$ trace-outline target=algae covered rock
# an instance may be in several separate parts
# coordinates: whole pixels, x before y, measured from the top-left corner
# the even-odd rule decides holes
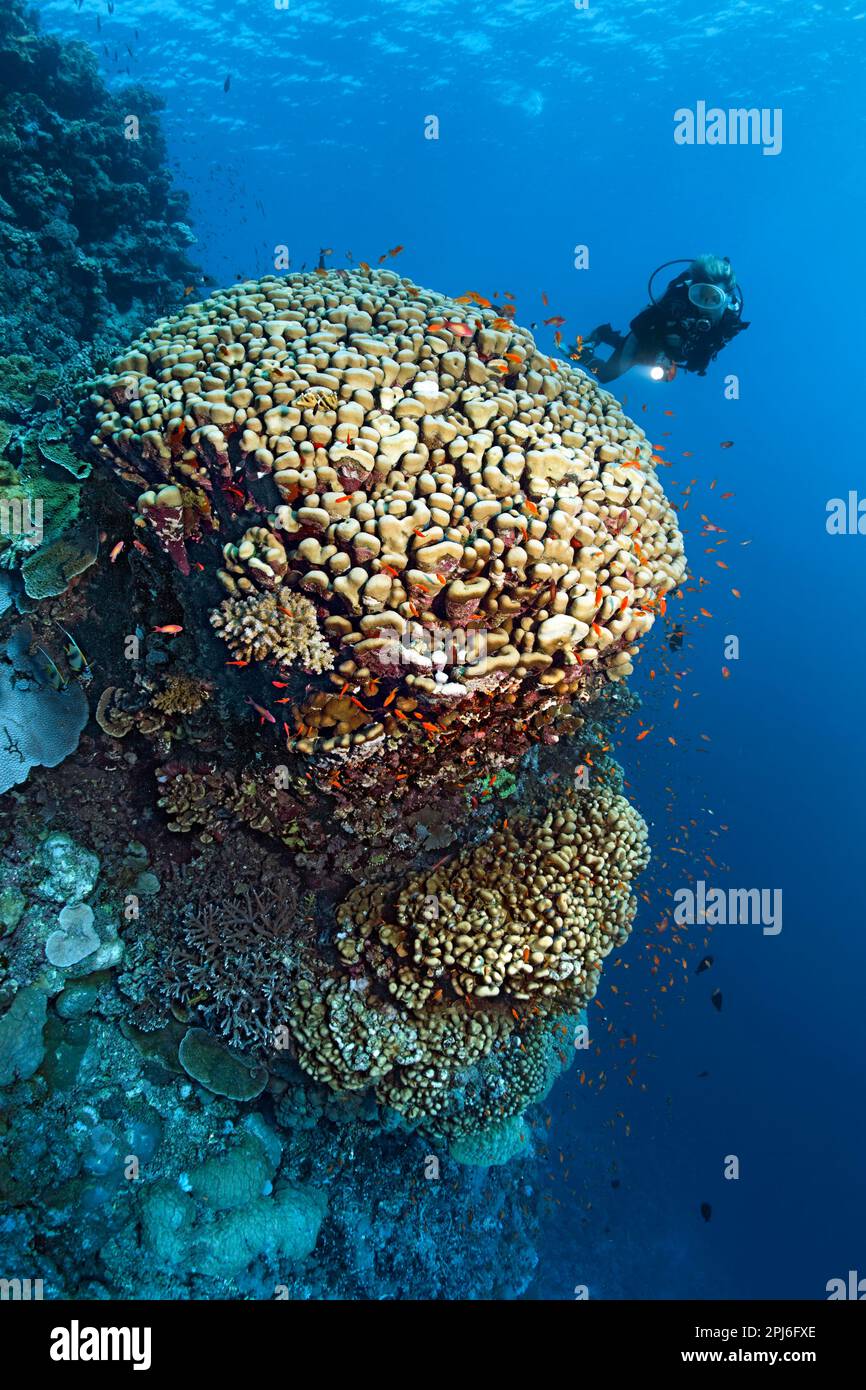
[[[26,908],[26,900],[24,896],[16,887],[6,887],[0,893],[0,936],[13,931],[18,924]]]
[[[195,1218],[195,1205],[192,1199],[175,1185],[167,1181],[152,1183],[144,1192],[141,1202],[141,1214],[142,1234],[145,1247],[150,1250],[159,1262],[170,1267],[176,1267],[183,1261]]]
[[[47,997],[44,991],[34,984],[20,990],[6,1013],[0,1019],[0,1087],[8,1086],[16,1080],[27,1080],[34,1074],[42,1062],[45,1051],[43,1032],[47,1015]]]
[[[189,1174],[182,1174],[177,1185],[162,1180],[147,1187],[141,1197],[141,1221],[144,1244],[163,1264],[218,1278],[232,1279],[259,1257],[275,1262],[301,1260],[313,1251],[327,1208],[326,1194],[318,1190],[285,1183],[271,1192],[275,1164],[262,1142],[252,1134],[246,1134],[228,1151],[207,1159]]]
[[[186,226],[188,196],[173,189],[166,168],[166,148],[159,122],[160,97],[135,85],[114,95],[100,78],[98,57],[88,46],[40,33],[36,11],[27,0],[5,0],[0,9],[0,70],[3,90],[0,123],[0,353],[31,353],[44,361],[73,361],[85,342],[112,337],[146,319],[160,305],[178,300],[194,271],[185,253],[193,237]],[[135,130],[128,126],[128,113],[135,113]]]
[[[181,1042],[178,1055],[184,1069],[190,1076],[215,1094],[238,1100],[250,1100],[261,1094],[267,1082],[267,1072],[221,1044],[203,1029],[191,1028]]]
[[[39,860],[48,871],[48,875],[38,886],[37,891],[42,896],[61,903],[80,903],[93,891],[99,872],[100,864],[98,855],[78,845],[66,832],[51,832],[40,845]]]
[[[246,1206],[217,1218],[202,1228],[202,1239],[196,1242],[190,1252],[190,1267],[196,1272],[224,1278],[236,1276],[260,1255],[274,1262],[301,1260],[313,1252],[327,1206],[325,1194],[314,1189],[288,1186],[277,1190],[271,1197],[260,1198]]]
[[[230,1210],[242,1206],[265,1194],[274,1170],[261,1143],[251,1136],[244,1136],[238,1144],[226,1154],[209,1158],[191,1173],[189,1179],[189,1191],[211,1211]]]
[[[528,1126],[524,1116],[515,1116],[473,1134],[464,1135],[452,1141],[449,1149],[450,1155],[455,1161],[463,1165],[489,1167],[504,1164],[517,1157],[533,1156],[534,1151]]]

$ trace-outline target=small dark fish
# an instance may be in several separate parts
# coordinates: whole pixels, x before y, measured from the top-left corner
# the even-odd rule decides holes
[[[712,1215],[712,1208],[709,1203],[703,1202],[700,1207],[701,1214],[705,1222],[709,1222]]]
[[[224,83],[224,93],[228,93],[230,89],[231,83],[231,76],[230,74],[226,76]]]
[[[710,1076],[710,1071],[704,1071],[698,1074],[697,1079],[704,1079]]]
[[[724,449],[728,449],[734,446],[734,441],[730,440],[720,442],[720,447]]]
[[[678,626],[672,630],[668,639],[668,645],[670,650],[677,651],[681,649],[683,644],[684,634],[683,629]]]
[[[723,999],[722,991],[718,988],[713,991],[711,998],[711,1002],[717,1011],[721,1012]]]
[[[701,960],[696,968],[695,973],[698,974],[702,973],[710,968],[714,962],[714,956],[708,955]]]
[[[251,699],[248,695],[246,701],[256,712],[259,715],[262,722],[276,723],[276,719],[271,712]]]
[[[613,1189],[618,1189],[621,1184],[619,1179],[612,1179],[610,1184]]]

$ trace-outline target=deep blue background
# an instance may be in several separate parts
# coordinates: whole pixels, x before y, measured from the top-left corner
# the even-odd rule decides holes
[[[617,392],[674,466],[661,472],[674,500],[697,478],[683,516],[693,572],[711,582],[670,610],[686,624],[689,644],[668,665],[685,672],[679,709],[657,626],[636,675],[652,734],[638,744],[633,720],[621,746],[632,795],[651,824],[656,860],[622,968],[606,974],[592,1034],[603,1050],[572,1071],[555,1092],[548,1156],[526,1175],[548,1198],[552,1214],[534,1293],[567,1299],[581,1282],[596,1296],[823,1297],[827,1279],[865,1268],[863,1084],[863,571],[866,537],[827,536],[826,501],[863,485],[863,91],[866,15],[856,3],[699,5],[678,0],[594,0],[586,13],[567,0],[291,0],[286,11],[265,0],[229,5],[212,0],[117,0],[113,17],[102,0],[44,0],[45,26],[93,42],[111,83],[136,77],[164,93],[171,155],[179,183],[192,192],[198,259],[218,283],[272,269],[274,245],[288,244],[296,268],[326,247],[370,261],[403,242],[398,269],[445,293],[512,291],[523,323],[562,313],[572,335],[606,318],[621,326],[644,304],[647,274],[661,261],[710,249],[730,256],[740,274],[752,327],[704,378],[657,385],[633,372]],[[777,938],[750,926],[719,927],[713,935],[714,970],[694,978],[704,934],[696,928],[653,975],[652,952],[672,944],[656,927],[670,892],[699,876],[724,886],[782,888],[785,926]],[[766,158],[759,148],[684,148],[673,144],[673,111],[697,102],[783,109],[783,153]],[[740,657],[722,679],[724,634],[740,637]],[[701,535],[700,513],[725,529],[726,545],[706,555],[720,534]],[[740,1181],[722,1180],[724,1155],[740,1156]],[[590,246],[590,270],[573,269],[575,244]],[[740,400],[724,399],[725,373],[739,376]],[[439,116],[440,140],[423,139],[425,116]],[[709,1003],[713,986],[724,991],[721,1015]]]

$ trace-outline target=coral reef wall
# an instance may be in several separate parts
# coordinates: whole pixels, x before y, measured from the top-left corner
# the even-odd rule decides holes
[[[41,364],[63,364],[89,343],[116,344],[160,309],[179,301],[194,271],[186,253],[194,238],[186,223],[187,195],[173,187],[158,119],[162,102],[140,85],[110,94],[99,75],[96,56],[86,45],[39,33],[37,16],[23,0],[5,0],[0,13],[0,357],[22,354]]]
[[[530,332],[476,294],[454,300],[370,267],[264,279],[191,301],[184,198],[170,188],[155,99],[137,88],[110,96],[87,49],[42,36],[19,0],[0,17],[0,248],[0,503],[0,858],[4,887],[0,897],[0,1252],[43,1268],[50,1295],[194,1297],[515,1297],[531,1278],[538,1211],[519,1169],[540,1140],[534,1111],[571,1060],[606,957],[626,942],[637,907],[632,885],[648,861],[646,829],[609,754],[611,726],[632,707],[625,683],[637,647],[686,571],[681,538],[645,436],[591,377],[540,352]],[[473,1241],[454,1259],[459,1214],[474,1210]]]

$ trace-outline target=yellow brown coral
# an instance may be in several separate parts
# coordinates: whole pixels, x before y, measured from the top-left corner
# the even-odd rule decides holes
[[[412,875],[399,884],[354,889],[337,910],[337,943],[346,974],[321,966],[300,980],[289,1024],[301,1065],[316,1079],[338,1090],[373,1087],[378,1098],[410,1119],[434,1120],[451,1112],[452,1090],[460,1074],[497,1051],[499,1077],[513,1071],[521,1093],[496,1111],[516,1114],[545,1075],[542,1020],[575,1015],[596,993],[603,959],[628,936],[636,906],[630,883],[648,861],[645,824],[625,798],[606,788],[573,795],[538,821],[525,820],[428,872]],[[535,1058],[510,1067],[508,1048],[512,1035],[530,1029],[537,1045]]]
[[[185,673],[167,677],[164,688],[151,698],[151,707],[167,715],[183,715],[195,713],[210,699],[211,691],[205,683]]]
[[[130,468],[153,482],[211,498],[224,539],[220,579],[231,591],[283,587],[302,591],[327,611],[324,633],[346,652],[339,671],[343,682],[393,678],[435,710],[470,700],[478,690],[548,687],[566,699],[595,672],[615,681],[628,674],[637,643],[685,572],[682,538],[658,479],[650,442],[593,377],[541,353],[527,330],[498,318],[496,309],[462,305],[387,272],[358,271],[248,281],[159,322],[119,360],[94,397],[95,443],[123,478]],[[469,657],[459,648],[437,664],[409,656],[432,630],[449,632],[475,623],[485,640]],[[162,544],[178,544],[167,509],[160,522]],[[373,709],[370,722],[390,731]]]
[[[317,1080],[337,1091],[373,1089],[378,1099],[410,1120],[431,1119],[447,1107],[449,1089],[458,1073],[482,1059],[509,1030],[503,1016],[449,1009],[417,1014],[405,1012],[371,994],[363,981],[316,974],[300,979],[289,1013],[288,1025],[301,1067]]]
[[[318,626],[315,606],[310,600],[287,589],[276,592],[233,594],[211,613],[210,621],[229,646],[234,658],[245,662],[271,660],[286,666],[295,664],[308,671],[321,672],[333,666],[334,654]]]
[[[436,869],[411,876],[396,894],[386,886],[357,887],[339,909],[339,948],[346,962],[366,961],[394,997],[410,1008],[422,1008],[435,991],[452,999],[464,997],[580,1007],[595,994],[603,958],[627,936],[636,905],[629,886],[648,860],[645,823],[624,797],[606,790],[578,793],[535,825],[522,819]]]

